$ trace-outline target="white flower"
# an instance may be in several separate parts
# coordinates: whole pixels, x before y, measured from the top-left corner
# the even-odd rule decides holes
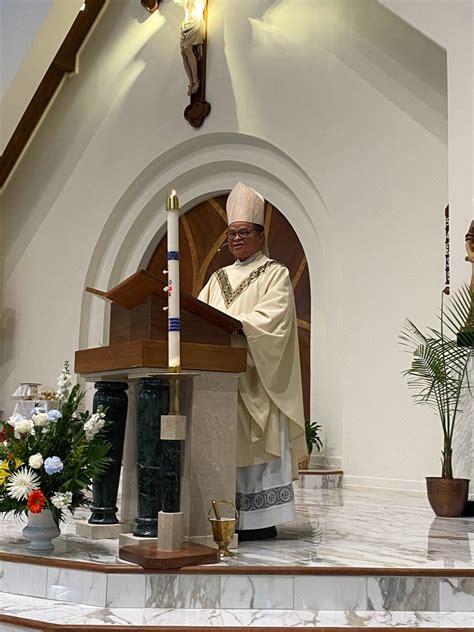
[[[87,441],[91,441],[94,437],[97,432],[104,426],[105,422],[105,414],[101,412],[97,412],[92,414],[89,419],[85,422],[84,427],[85,435]]]
[[[71,379],[71,375],[69,371],[69,363],[65,361],[63,370],[61,374],[58,378],[57,383],[58,388],[57,391],[57,397],[60,399],[66,399],[69,395],[69,390],[72,384]]]
[[[41,412],[36,414],[32,415],[32,420],[35,426],[41,427],[45,426],[49,424],[50,420],[47,413]]]
[[[17,413],[13,415],[7,420],[7,422],[10,426],[15,427],[15,426],[18,421],[26,419],[24,416],[18,413]]]
[[[33,420],[21,419],[15,422],[14,430],[15,428],[14,434],[15,438],[19,439],[22,434],[29,434],[33,428]]]
[[[7,493],[10,497],[16,500],[22,500],[26,499],[29,493],[34,490],[39,488],[40,479],[30,468],[22,467],[22,468],[13,473],[8,477],[6,485]]]
[[[63,493],[59,492],[55,492],[51,499],[52,504],[59,509],[65,509],[69,507],[72,502],[72,492],[65,492]]]
[[[35,469],[39,469],[43,464],[43,459],[42,454],[38,453],[29,457],[28,463],[31,468]]]

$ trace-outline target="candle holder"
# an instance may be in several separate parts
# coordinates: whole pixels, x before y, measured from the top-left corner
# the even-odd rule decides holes
[[[169,211],[174,210],[178,210],[179,212],[179,199],[174,190],[173,190],[170,195],[167,196],[166,201],[166,210]]]

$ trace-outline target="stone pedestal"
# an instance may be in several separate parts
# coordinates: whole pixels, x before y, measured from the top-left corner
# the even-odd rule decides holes
[[[137,401],[139,388],[139,384],[137,380],[129,382],[127,421],[125,435],[122,465],[121,493],[120,504],[120,520],[122,523],[135,525],[135,519],[137,515],[137,444],[136,440],[137,432]]]
[[[168,513],[160,511],[158,515],[158,533],[157,546],[160,551],[176,551],[181,549],[183,544],[183,513],[181,512]]]
[[[186,415],[186,440],[182,443],[178,441],[163,441],[161,445],[171,444],[166,449],[166,470],[171,479],[164,488],[171,490],[179,482],[174,480],[175,462],[178,457],[178,448],[183,450],[181,464],[181,507],[173,507],[171,493],[164,493],[163,504],[150,519],[156,520],[159,510],[170,512],[181,510],[183,514],[183,536],[185,540],[212,545],[212,530],[206,516],[213,499],[235,500],[237,407],[238,375],[220,372],[202,372],[184,380],[180,384],[180,412]],[[126,438],[122,488],[122,520],[126,521],[131,517],[129,513],[137,503],[133,458],[136,442],[130,431]],[[146,537],[153,538],[157,533],[148,528]],[[132,541],[131,536],[122,536],[121,541]],[[127,424],[128,431],[133,427],[133,417]],[[130,393],[132,398],[136,388],[132,384]],[[129,379],[135,376],[130,372]],[[160,378],[157,371],[155,378]],[[187,371],[184,376],[191,376]],[[132,409],[129,414],[135,415]]]
[[[181,508],[184,514],[184,535],[190,539],[202,542],[207,537],[212,543],[212,531],[207,516],[213,500],[225,499],[235,502],[237,409],[237,397],[238,375],[226,373],[203,372],[193,379],[192,404],[188,409],[187,437],[184,447],[181,504]]]
[[[166,370],[154,369],[130,369],[83,376],[89,381],[121,379],[129,381],[130,387],[122,477],[120,521],[126,524],[136,519],[135,534],[142,537],[121,534],[120,541],[137,542],[146,538],[151,544],[156,536],[158,513],[161,509],[168,513],[183,511],[183,537],[185,541],[195,541],[212,545],[212,532],[207,517],[212,500],[226,499],[235,502],[237,403],[238,374],[204,371],[198,374],[185,371],[180,390],[180,412],[186,416],[186,441],[160,439],[160,415],[168,415],[169,384],[163,375]],[[136,492],[144,486],[148,489],[155,489],[157,493],[144,495]],[[161,506],[158,498],[158,488],[163,485],[165,491]],[[166,482],[163,472],[156,469],[159,463],[166,463]],[[176,489],[181,485],[180,508],[176,502]],[[176,476],[178,462],[181,457],[181,476]],[[168,444],[163,454],[164,444]]]

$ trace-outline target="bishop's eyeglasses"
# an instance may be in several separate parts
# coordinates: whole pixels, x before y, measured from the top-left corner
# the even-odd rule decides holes
[[[250,233],[255,232],[262,232],[257,229],[240,229],[242,230],[234,231],[232,230],[227,232],[227,241],[231,241],[235,240],[237,236],[244,240],[249,237]]]

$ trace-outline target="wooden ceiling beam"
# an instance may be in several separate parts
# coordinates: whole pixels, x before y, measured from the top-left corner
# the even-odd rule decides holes
[[[107,0],[87,0],[85,10],[79,12],[76,18],[26,109],[21,119],[11,137],[0,159],[0,187],[2,187],[11,173],[43,115],[46,109],[66,74],[74,71],[76,67],[76,58],[79,50],[104,5]]]

